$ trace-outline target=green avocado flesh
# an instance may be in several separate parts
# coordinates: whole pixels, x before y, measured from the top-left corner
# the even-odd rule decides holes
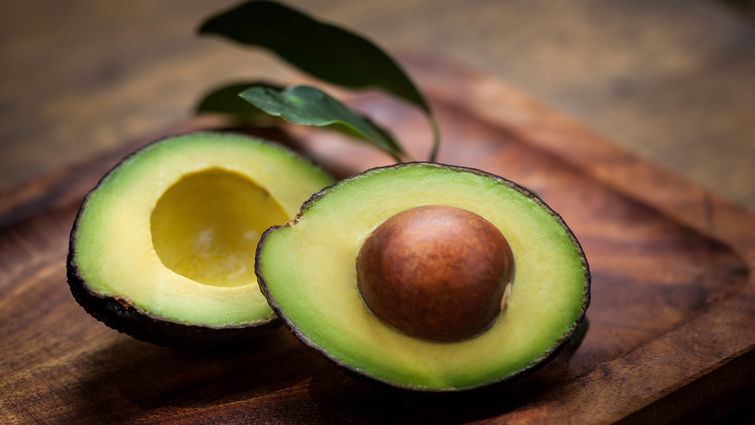
[[[213,133],[194,133],[161,140],[146,147],[127,158],[107,175],[88,196],[79,214],[71,242],[71,265],[78,281],[82,281],[88,291],[100,297],[110,297],[134,307],[153,319],[207,327],[236,327],[268,322],[275,316],[260,291],[253,272],[254,251],[261,234],[271,225],[284,223],[294,217],[302,203],[314,192],[332,183],[331,178],[311,163],[276,145],[240,135]]]
[[[500,381],[533,367],[565,342],[582,319],[589,300],[589,271],[579,244],[560,218],[534,195],[506,180],[475,170],[429,163],[412,163],[371,170],[328,188],[303,205],[299,218],[287,225],[268,231],[257,250],[257,274],[268,299],[286,323],[306,343],[340,364],[363,375],[400,387],[428,390],[461,390]],[[448,205],[472,211],[489,221],[505,236],[513,251],[515,271],[507,306],[488,329],[477,336],[454,342],[435,342],[412,337],[385,324],[369,312],[360,297],[355,260],[364,241],[382,223],[395,214],[422,205]]]

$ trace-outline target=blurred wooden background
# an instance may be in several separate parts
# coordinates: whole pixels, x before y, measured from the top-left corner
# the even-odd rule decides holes
[[[343,0],[306,0],[289,3],[331,22],[342,24],[372,38],[391,52],[406,50],[433,53],[500,77],[510,84],[581,121],[625,147],[755,211],[755,15],[752,1],[677,0],[673,1],[629,0],[599,1],[393,0],[366,2]],[[290,71],[276,59],[260,51],[245,50],[215,38],[197,38],[193,32],[202,17],[230,6],[236,1],[171,0],[165,1],[1,0],[0,9],[0,190],[138,137],[153,134],[185,118],[199,95],[210,86],[236,78],[265,77],[286,81]]]

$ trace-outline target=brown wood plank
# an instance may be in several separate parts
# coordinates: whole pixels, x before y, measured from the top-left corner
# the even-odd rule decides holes
[[[497,80],[424,57],[406,58],[414,73],[422,73],[424,86],[437,112],[445,138],[440,161],[477,167],[511,178],[536,191],[566,219],[582,243],[593,271],[593,302],[588,313],[592,328],[577,352],[567,352],[539,372],[514,383],[462,394],[430,395],[410,393],[354,380],[309,351],[283,330],[230,352],[189,352],[153,346],[116,333],[86,315],[70,296],[65,280],[64,261],[68,233],[82,195],[122,153],[117,151],[4,193],[0,203],[0,285],[0,423],[73,421],[77,423],[126,422],[246,423],[251,422],[311,423],[462,422],[528,423],[605,423],[619,420],[644,422],[653,418],[678,419],[701,407],[689,405],[688,387],[694,389],[700,403],[716,402],[717,397],[752,381],[755,338],[755,293],[752,275],[755,220],[752,216],[663,170],[626,153],[603,138],[531,100]],[[339,177],[391,161],[369,147],[325,133],[291,128],[292,137],[269,131],[265,132],[319,161]],[[350,102],[391,127],[405,141],[416,158],[429,148],[429,130],[420,113],[376,93],[351,96]],[[167,133],[216,124],[212,119],[179,126]],[[698,384],[736,375],[739,379],[713,386]]]
[[[393,53],[402,48],[433,52],[480,68],[611,136],[615,141],[755,211],[755,195],[749,182],[755,180],[755,170],[750,165],[755,155],[755,120],[751,119],[755,104],[755,32],[751,18],[712,0],[643,1],[631,0],[560,2],[537,0],[503,2],[496,0],[385,0],[375,4],[345,0],[296,0],[295,5],[325,20],[348,26],[372,38]],[[289,68],[263,52],[239,48],[221,40],[195,37],[194,31],[201,18],[237,2],[229,0],[162,0],[131,0],[124,3],[46,0],[4,0],[0,23],[1,54],[0,83],[0,189],[121,145],[124,141],[161,131],[186,115],[197,98],[210,86],[229,80],[261,77],[291,83]]]

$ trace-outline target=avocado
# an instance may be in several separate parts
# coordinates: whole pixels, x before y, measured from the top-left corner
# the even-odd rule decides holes
[[[284,223],[294,217],[300,205],[314,192],[332,183],[332,179],[315,165],[280,146],[245,136],[227,133],[198,132],[159,140],[130,155],[108,172],[86,197],[78,213],[71,233],[67,266],[68,283],[75,298],[87,312],[107,325],[136,338],[164,345],[202,347],[239,341],[275,324],[276,318],[260,291],[252,270],[256,245],[263,231],[271,225]]]
[[[590,272],[580,244],[562,219],[533,193],[512,182],[480,170],[434,163],[417,162],[372,169],[322,190],[305,202],[296,218],[284,225],[270,227],[263,235],[257,248],[255,269],[261,289],[278,315],[301,341],[352,372],[400,388],[429,391],[456,391],[474,388],[520,376],[549,360],[570,338],[583,321],[590,297]]]

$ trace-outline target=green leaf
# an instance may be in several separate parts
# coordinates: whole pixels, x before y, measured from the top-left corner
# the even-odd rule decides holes
[[[257,122],[270,116],[268,114],[239,97],[239,94],[245,90],[257,86],[267,87],[282,90],[283,87],[263,81],[244,81],[240,82],[235,82],[216,87],[206,92],[195,107],[195,112],[200,113],[219,113],[229,115],[238,121],[247,122]]]
[[[430,106],[408,76],[396,62],[380,48],[365,38],[336,26],[318,21],[301,12],[280,4],[268,1],[249,1],[212,17],[203,23],[199,30],[199,34],[215,34],[243,44],[266,48],[301,70],[330,83],[350,88],[379,88],[421,108],[426,114],[433,130],[434,139],[431,160],[435,159],[439,143],[439,131]]]
[[[401,161],[402,150],[389,133],[367,119],[357,114],[339,101],[319,89],[309,86],[299,85],[281,91],[270,87],[252,87],[240,93],[240,97],[269,114],[275,116],[280,117],[292,123],[322,127],[327,127],[350,135],[369,142],[391,155],[396,161]]]

